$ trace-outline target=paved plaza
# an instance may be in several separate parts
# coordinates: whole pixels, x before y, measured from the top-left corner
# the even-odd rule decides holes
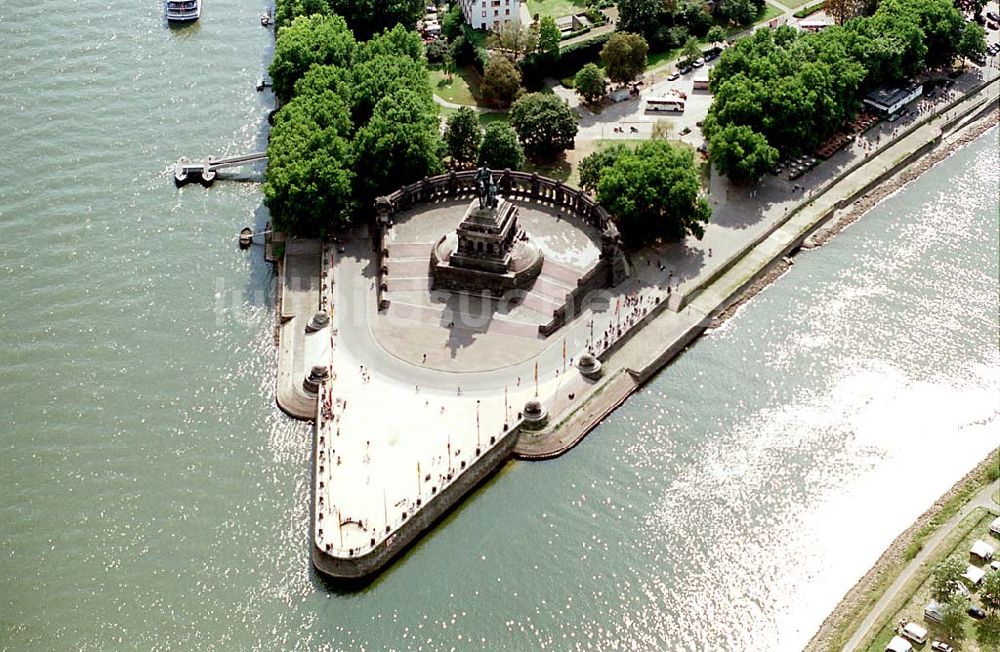
[[[454,229],[468,200],[440,202],[398,216],[388,238],[387,311],[377,310],[372,241],[359,232],[338,251],[324,251],[323,287],[333,314],[330,335],[332,382],[324,386],[324,417],[317,432],[316,546],[344,558],[365,553],[450,483],[505,431],[530,399],[540,399],[557,422],[601,388],[600,400],[624,396],[655,367],[666,346],[680,341],[823,214],[938,136],[946,118],[925,122],[935,103],[950,101],[940,98],[918,101],[908,117],[893,124],[881,123],[798,180],[768,174],[757,186],[737,188],[713,174],[710,183],[714,216],[703,239],[648,247],[629,256],[633,272],[625,283],[605,291],[547,339],[538,336],[537,326],[551,313],[550,308],[599,257],[597,232],[550,207],[519,201],[524,228],[545,252],[547,266],[528,294],[537,298],[514,305],[502,301],[432,294],[428,277],[430,248],[441,235]],[[602,352],[616,343],[653,310],[659,312],[606,361],[604,381],[586,380],[572,365],[584,351]],[[956,93],[976,86],[997,70],[973,68],[954,85]],[[851,167],[868,162],[824,193],[818,194]],[[587,404],[583,410],[599,418],[604,408]]]

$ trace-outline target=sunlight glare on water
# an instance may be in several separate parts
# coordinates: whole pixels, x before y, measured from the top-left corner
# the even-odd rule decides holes
[[[3,304],[0,308],[2,387],[0,557],[0,648],[15,650],[800,650],[832,607],[897,534],[998,442],[998,149],[995,129],[903,190],[821,249],[803,254],[788,274],[678,359],[562,460],[510,464],[363,592],[341,593],[319,580],[308,562],[309,431],[274,407],[273,276],[256,249],[240,253],[234,238],[243,225],[264,226],[258,168],[211,187],[174,188],[168,171],[177,158],[244,153],[263,148],[271,97],[252,88],[269,61],[273,39],[257,22],[268,1],[206,0],[200,25],[175,31],[164,26],[161,3],[53,2],[5,4],[0,29],[0,99],[8,123],[0,133]]]

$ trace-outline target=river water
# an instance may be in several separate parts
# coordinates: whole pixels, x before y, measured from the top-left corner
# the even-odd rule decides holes
[[[5,3],[0,14],[0,104],[6,124],[0,132],[0,272],[2,276],[0,422],[0,650],[280,650],[483,649],[798,650],[830,609],[900,530],[1000,441],[998,327],[998,149],[995,129],[892,197],[825,247],[802,255],[793,269],[722,328],[700,341],[564,458],[552,463],[512,463],[367,589],[353,594],[333,591],[316,577],[308,561],[309,433],[273,407],[274,358],[269,268],[234,247],[238,228],[266,221],[255,172],[206,188],[175,189],[167,169],[177,157],[244,153],[261,147],[269,100],[252,89],[270,56],[271,38],[256,22],[265,1],[208,0],[199,26],[168,30],[159,4],[55,0],[43,3]]]

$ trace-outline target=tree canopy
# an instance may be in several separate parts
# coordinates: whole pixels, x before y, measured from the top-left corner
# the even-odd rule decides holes
[[[669,9],[670,5],[676,5],[676,2],[667,3],[662,0],[619,0],[618,4],[619,14],[618,26],[621,31],[631,33],[642,34],[649,37],[657,27],[663,23],[666,15],[670,13]]]
[[[372,115],[376,104],[383,98],[398,90],[411,89],[417,93],[428,108],[433,108],[432,92],[429,85],[425,64],[406,56],[386,54],[378,54],[356,65],[351,70],[353,81],[352,104],[352,114],[357,125],[365,124]]]
[[[371,120],[358,130],[354,143],[354,157],[356,169],[365,171],[357,179],[355,194],[363,206],[369,206],[379,194],[390,192],[402,185],[442,171],[436,111],[428,106],[422,93],[410,88],[402,88],[382,97],[375,106]]]
[[[561,33],[553,16],[545,16],[541,18],[539,25],[537,50],[541,53],[553,57],[559,56],[560,47]]]
[[[843,27],[833,26],[818,33],[801,33],[789,26],[760,30],[727,48],[710,74],[713,99],[703,129],[710,147],[731,145],[733,139],[716,135],[731,125],[744,126],[761,136],[784,157],[813,149],[858,111],[861,93],[878,85],[915,75],[929,65],[948,62],[959,52],[962,41],[967,38],[970,49],[978,45],[976,30],[968,27],[950,0],[882,0],[873,16],[849,19]],[[732,147],[727,151],[712,155],[715,161],[732,161]],[[766,153],[755,137],[751,151]],[[745,172],[723,163],[739,176]],[[742,132],[743,145],[750,144],[746,132]]]
[[[984,577],[979,593],[979,597],[982,602],[985,609],[990,612],[1000,614],[1000,570],[991,570]]]
[[[487,40],[488,48],[500,52],[515,62],[524,56],[533,52],[537,49],[539,42],[539,32],[527,26],[521,25],[517,22],[512,21],[503,24],[497,29],[490,31]]]
[[[280,30],[272,70],[276,94],[288,100],[277,113],[268,146],[269,163],[263,190],[276,227],[295,232],[317,234],[343,226],[355,215],[368,215],[374,196],[441,170],[442,145],[438,133],[437,107],[433,103],[422,42],[416,34],[399,26],[380,33],[368,42],[356,43],[342,17],[319,14],[296,18]],[[312,6],[307,2],[299,1],[297,7]]]
[[[943,604],[941,611],[941,617],[940,626],[949,638],[956,642],[959,642],[965,639],[965,630],[964,625],[967,618],[966,612],[970,605],[970,600],[963,595],[952,597],[950,601]]]
[[[538,93],[532,93],[522,97],[514,103],[510,112],[510,124],[516,132],[526,155],[530,158],[540,160],[550,160],[574,146],[574,140],[578,129],[576,117],[566,103],[555,95]]]
[[[961,577],[965,570],[966,564],[956,557],[948,557],[937,564],[933,570],[931,584],[931,597],[941,603],[948,602],[962,582]]]
[[[331,10],[344,17],[351,28],[359,39],[368,39],[384,30],[400,25],[409,29],[423,16],[426,4],[423,0],[328,0]]]
[[[614,216],[624,241],[631,246],[639,246],[658,238],[675,241],[691,235],[701,240],[704,234],[704,225],[710,219],[711,210],[706,199],[701,196],[698,173],[691,150],[672,146],[661,139],[640,144],[635,151],[618,155],[611,165],[601,170],[597,193],[598,200]]]
[[[616,32],[608,41],[600,52],[600,56],[606,67],[608,78],[615,82],[622,83],[633,79],[644,70],[647,62],[648,45],[645,39],[638,34],[623,32]]]
[[[614,143],[585,157],[580,163],[579,167],[580,187],[586,191],[593,192],[597,190],[601,175],[604,169],[614,164],[620,157],[633,151],[631,147],[623,143]]]
[[[524,165],[525,156],[515,132],[508,124],[494,123],[487,127],[481,143],[479,155],[479,163],[487,165],[492,168],[518,170]]]
[[[957,45],[957,51],[960,56],[972,59],[985,57],[986,51],[986,35],[985,30],[981,26],[974,22],[965,23],[961,36]]]
[[[513,102],[521,88],[521,74],[517,67],[504,55],[493,55],[489,60],[485,68],[480,90],[484,98],[495,102],[501,105],[506,106]]]
[[[353,206],[352,185],[355,180],[348,137],[351,129],[350,115],[346,103],[334,93],[328,91],[320,95],[304,95],[289,102],[276,115],[268,147],[268,161],[263,188],[265,204],[271,211],[276,227],[311,234],[322,234],[328,227],[346,224]]]
[[[581,68],[574,77],[574,86],[577,92],[586,103],[591,104],[595,104],[605,97],[606,89],[606,78],[603,70],[593,63],[588,63]]]
[[[453,114],[449,116],[446,122],[445,141],[448,154],[456,165],[466,166],[476,162],[482,140],[482,133],[477,115],[470,107],[462,107]]]
[[[774,168],[778,161],[779,155],[777,150],[769,145],[764,136],[745,125],[728,124],[724,127],[715,130],[709,140],[710,158],[715,166],[735,183],[744,183],[757,180],[765,173]]]
[[[330,64],[343,67],[349,67],[355,45],[354,37],[343,18],[329,15],[314,15],[295,18],[290,25],[280,30],[276,41],[273,59],[269,69],[275,95],[283,102],[290,101],[295,83],[314,65]]]

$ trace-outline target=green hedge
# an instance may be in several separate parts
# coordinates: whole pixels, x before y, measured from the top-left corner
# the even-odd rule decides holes
[[[818,12],[823,9],[824,2],[820,2],[804,7],[793,13],[793,16],[797,18],[804,18]]]

